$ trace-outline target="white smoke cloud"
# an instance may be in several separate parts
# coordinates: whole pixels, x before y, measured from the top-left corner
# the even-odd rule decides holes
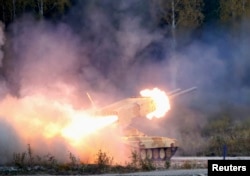
[[[19,72],[21,91],[21,96],[24,96],[28,93],[39,88],[39,87],[48,88],[52,87],[59,82],[69,80],[72,75],[77,72],[77,61],[78,57],[76,51],[77,45],[76,41],[68,29],[61,26],[56,29],[50,29],[49,25],[41,24],[37,24],[37,26],[27,26],[24,24],[21,26],[15,26],[22,28],[22,33],[20,36],[19,31],[14,38],[15,42],[14,46],[15,50],[15,56],[19,63],[14,66],[18,68]]]
[[[121,30],[119,30],[116,34],[117,40],[118,40],[121,53],[123,62],[130,64],[132,63],[137,56],[138,52],[142,50],[153,42],[155,41],[159,41],[164,36],[160,35],[162,34],[149,32],[147,28],[143,28],[140,24],[140,19],[138,18],[132,18],[128,17],[123,20],[120,26]]]
[[[1,99],[5,97],[8,92],[8,87],[6,86],[6,82],[5,81],[0,79],[0,102],[1,100]]]
[[[2,50],[3,45],[5,44],[5,40],[4,27],[3,23],[0,21],[0,67],[2,67],[2,60],[4,56],[4,54]]]

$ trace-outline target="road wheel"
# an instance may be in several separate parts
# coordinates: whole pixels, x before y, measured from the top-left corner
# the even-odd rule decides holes
[[[152,154],[153,156],[152,152],[153,154],[152,149],[148,149],[147,152],[147,157],[148,159],[152,159]]]
[[[165,152],[163,148],[161,148],[159,152],[160,159],[164,160],[162,159],[164,159],[166,155],[165,156]]]
[[[141,149],[140,152],[140,156],[142,160],[146,159],[146,150],[145,149]]]
[[[172,149],[168,148],[166,150],[166,157],[167,159],[171,158],[171,150]]]
[[[154,159],[158,159],[159,157],[159,150],[157,149],[153,149],[153,157]]]

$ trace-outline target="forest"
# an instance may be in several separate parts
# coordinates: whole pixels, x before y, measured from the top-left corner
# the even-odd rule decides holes
[[[134,123],[143,131],[153,135],[169,136],[179,140],[181,145],[177,155],[186,156],[221,156],[224,144],[228,149],[228,156],[250,156],[250,120],[249,116],[250,94],[250,52],[249,48],[250,40],[249,32],[250,28],[250,0],[86,0],[0,0],[0,97],[3,102],[7,94],[19,98],[29,96],[30,92],[43,91],[50,95],[49,91],[53,91],[63,96],[65,92],[61,91],[61,83],[74,86],[73,96],[67,94],[67,101],[73,102],[73,106],[79,107],[77,97],[83,97],[80,103],[87,100],[85,92],[91,90],[92,95],[111,102],[115,100],[136,94],[141,87],[148,86],[160,86],[169,90],[197,86],[198,90],[190,95],[184,96],[172,102],[173,107],[167,118],[152,121],[156,124],[152,129],[146,120],[141,121],[137,119]],[[1,117],[0,125],[4,126],[0,139],[6,140],[3,134],[9,130],[9,121]],[[1,103],[0,107],[4,107],[5,103]],[[0,151],[0,157],[5,152]],[[101,105],[105,104],[100,100]],[[107,96],[112,94],[112,98]]]
[[[167,28],[166,30],[174,29],[179,30],[191,29],[194,30],[202,30],[202,26],[214,24],[218,26],[229,26],[231,27],[239,25],[245,18],[246,21],[249,17],[249,0],[232,0],[228,1],[224,0],[196,0],[191,1],[183,0],[150,0],[142,1],[136,0],[134,1],[129,1],[130,4],[134,3],[130,10],[131,11],[137,11],[138,15],[148,15],[149,19],[153,21],[156,28]],[[75,6],[83,5],[83,10],[88,7],[97,5],[101,8],[109,7],[107,10],[113,9],[119,11],[119,9],[115,9],[119,3],[126,3],[122,1],[118,2],[106,1],[108,0],[100,1],[96,0],[92,1],[84,0],[85,1],[71,0],[55,0],[51,1],[47,0],[1,0],[0,19],[7,26],[26,14],[30,14],[38,20],[45,19],[50,21],[59,22],[64,20],[65,18]],[[114,11],[109,13],[116,13]]]

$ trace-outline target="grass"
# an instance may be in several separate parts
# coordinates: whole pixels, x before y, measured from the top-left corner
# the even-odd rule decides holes
[[[138,152],[136,151],[131,152],[130,161],[124,165],[114,164],[114,158],[107,153],[101,150],[97,152],[94,163],[90,164],[81,162],[73,153],[69,152],[69,163],[59,163],[53,155],[49,154],[42,156],[35,155],[30,145],[27,146],[27,151],[13,154],[13,161],[11,165],[16,168],[15,170],[10,172],[6,171],[3,174],[0,170],[0,174],[10,175],[17,174],[43,174],[64,175],[87,174],[93,174],[116,173],[125,173],[143,171],[150,171],[159,168],[157,165],[147,158],[143,160],[140,157]],[[198,164],[192,161],[185,161],[181,163],[172,163],[168,159],[161,167],[167,169],[171,168],[174,169],[190,169],[199,168]]]
[[[12,163],[9,165],[13,169],[0,170],[0,175],[4,174],[5,175],[28,174],[45,174],[60,175],[93,174],[116,173],[126,173],[142,171],[149,171],[161,168],[168,169],[191,169],[198,168],[198,165],[192,161],[185,161],[181,163],[172,163],[168,160],[160,166],[153,162],[147,158],[143,160],[140,157],[139,153],[136,151],[131,151],[130,161],[124,165],[114,164],[114,158],[107,153],[101,150],[97,152],[94,164],[90,164],[81,162],[73,153],[69,152],[69,162],[65,163],[60,163],[52,154],[48,154],[44,156],[39,156],[34,153],[30,145],[28,143],[27,151],[19,153],[14,153]],[[7,167],[5,168],[11,168]]]
[[[147,158],[143,160],[144,159],[141,159],[137,151],[132,151],[131,154],[131,163],[130,163],[127,165],[138,170],[142,171],[146,171],[155,170],[156,168],[151,160]]]
[[[130,161],[124,165],[114,164],[114,158],[107,153],[101,150],[98,151],[96,155],[94,164],[90,164],[81,162],[73,153],[69,152],[69,163],[62,163],[58,162],[56,158],[52,154],[48,154],[44,156],[40,156],[35,154],[30,145],[28,143],[27,147],[27,151],[19,153],[13,153],[13,160],[10,165],[14,167],[15,171],[10,172],[11,176],[13,174],[57,174],[66,175],[83,174],[92,174],[115,173],[125,173],[141,171],[149,171],[157,169],[152,161],[147,158],[144,160],[141,159],[139,155],[136,151],[131,152]],[[165,168],[170,168],[170,161],[165,163]],[[2,171],[0,171],[0,174],[3,174]]]
[[[13,154],[13,162],[9,165],[12,169],[1,170],[0,175],[36,174],[41,174],[64,175],[88,174],[121,173],[125,173],[143,171],[149,171],[154,170],[158,168],[152,161],[148,159],[142,160],[139,156],[138,152],[135,151],[131,152],[130,161],[124,165],[114,164],[114,158],[107,153],[101,150],[98,151],[95,158],[95,163],[91,164],[81,162],[73,153],[69,152],[69,162],[65,163],[59,163],[53,155],[49,154],[42,156],[35,155],[30,145],[27,146],[27,151]],[[168,160],[163,164],[162,168],[169,169],[169,168],[176,169],[192,169],[199,168],[198,164],[192,161],[185,161],[181,163],[172,163]],[[9,166],[5,168],[10,168]]]

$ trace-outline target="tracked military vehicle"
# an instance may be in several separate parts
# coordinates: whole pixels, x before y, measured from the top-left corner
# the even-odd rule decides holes
[[[137,97],[133,98],[128,98],[107,106],[98,110],[95,114],[104,116],[109,115],[114,115],[118,116],[118,126],[124,129],[124,135],[121,140],[132,150],[138,151],[142,160],[147,158],[153,161],[164,161],[169,160],[174,155],[177,150],[179,146],[177,140],[171,138],[156,136],[148,136],[145,134],[134,128],[129,127],[131,120],[136,117],[143,117],[152,112],[156,110],[156,105],[153,99],[149,97]],[[194,86],[193,88],[187,89],[183,91],[177,89],[168,93],[169,99],[173,99],[177,96],[191,92],[197,89]]]
[[[122,137],[124,143],[133,151],[137,151],[140,155],[141,159],[148,159],[156,161],[163,161],[170,160],[170,158],[174,155],[178,148],[178,143],[176,139],[169,138],[165,137],[155,136],[148,136],[145,134],[140,132],[136,129],[130,129],[129,132],[125,133],[124,137]]]

